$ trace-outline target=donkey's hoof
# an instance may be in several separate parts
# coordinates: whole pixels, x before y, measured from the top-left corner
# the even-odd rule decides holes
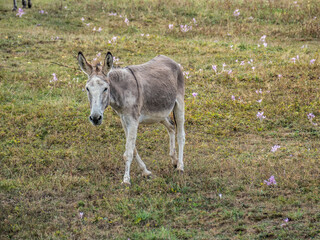
[[[130,181],[123,181],[121,184],[121,185],[126,186],[131,186],[131,185]]]
[[[153,177],[152,173],[149,171],[145,172],[143,172],[142,175],[143,177],[148,179],[152,179]]]
[[[181,175],[185,172],[184,171],[183,169],[176,169],[177,173]]]

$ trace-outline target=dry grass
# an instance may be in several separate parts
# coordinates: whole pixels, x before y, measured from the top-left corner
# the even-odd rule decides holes
[[[0,23],[0,103],[0,239],[316,239],[320,237],[319,193],[320,171],[319,125],[312,124],[306,116],[312,112],[315,116],[312,122],[320,124],[319,16],[320,6],[318,1],[218,1],[97,1],[33,1],[33,8],[20,18],[10,11],[12,2],[0,3],[1,18]],[[110,50],[120,61],[120,66],[142,63],[160,54],[168,55],[181,64],[190,76],[186,81],[186,123],[185,174],[181,177],[172,169],[168,153],[168,135],[162,126],[142,126],[139,130],[137,145],[141,156],[155,176],[151,181],[142,177],[134,162],[131,173],[132,185],[129,189],[120,184],[124,170],[122,155],[124,151],[124,136],[119,119],[110,109],[106,109],[104,125],[94,128],[88,121],[89,107],[83,88],[87,79],[78,69],[75,57],[80,49],[92,60],[99,51],[103,54]],[[273,174],[278,185],[267,186],[264,182]],[[192,30],[185,33],[180,30],[179,24],[193,25]],[[261,121],[255,116],[262,110],[266,118]],[[52,73],[56,73],[59,81],[51,83]],[[108,12],[116,12],[124,17],[108,16]],[[271,152],[271,148],[276,144],[281,146],[276,152]],[[266,48],[259,39],[266,34]],[[107,43],[114,36],[118,36],[117,43]],[[102,27],[101,33],[93,32],[93,27]],[[81,21],[81,17],[92,24],[88,27]],[[129,27],[124,22],[125,16],[130,20]],[[241,16],[232,16],[237,8]],[[39,14],[40,9],[46,10],[49,14]],[[169,31],[168,24],[174,24],[174,29]],[[217,64],[218,73],[211,68]],[[194,98],[192,92],[197,92],[198,96]],[[298,56],[295,64],[291,59]]]

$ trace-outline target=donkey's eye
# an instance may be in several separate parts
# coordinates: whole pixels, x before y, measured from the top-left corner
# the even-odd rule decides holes
[[[105,92],[109,89],[107,88],[105,88],[104,91]]]

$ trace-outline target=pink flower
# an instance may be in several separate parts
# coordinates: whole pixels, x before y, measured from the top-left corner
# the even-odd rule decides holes
[[[100,26],[99,29],[96,31],[101,32],[102,30],[102,28]]]
[[[234,102],[235,100],[235,96],[233,95],[232,94],[231,98]]]
[[[212,69],[216,72],[214,73],[217,73],[217,66],[216,65],[212,65]]]
[[[18,16],[21,18],[23,14],[25,14],[24,10],[21,8],[18,9],[18,13],[15,15]]]
[[[173,28],[173,24],[169,24],[169,26],[168,26],[171,31]]]
[[[236,9],[233,13],[234,16],[237,17],[241,14],[240,13],[239,9]]]
[[[180,28],[182,32],[187,32],[191,30],[192,30],[192,26],[184,25],[180,25]]]
[[[315,59],[311,59],[310,61],[310,65],[313,65],[314,64],[316,60]]]
[[[273,185],[277,185],[277,183],[274,176],[272,175],[268,180],[264,180],[264,183],[268,185],[268,186]]]
[[[228,73],[229,76],[232,72],[232,70],[229,70]]]
[[[266,38],[266,35],[263,35],[260,39],[261,42],[265,42]]]
[[[129,21],[126,17],[124,22],[128,25],[129,25]]]
[[[315,115],[312,113],[310,113],[307,115],[308,119],[312,121],[313,118],[315,118]]]
[[[86,20],[82,17],[81,20],[82,21]]]
[[[183,74],[187,80],[190,76],[189,75],[189,71],[184,71]]]
[[[256,116],[258,116],[256,117],[260,119],[260,121],[261,121],[267,117],[264,116],[264,112],[258,112]]]
[[[279,145],[275,145],[271,148],[271,152],[275,152],[281,147]]]
[[[52,74],[53,78],[54,79],[50,80],[50,82],[54,82],[58,81],[58,79],[55,73]]]

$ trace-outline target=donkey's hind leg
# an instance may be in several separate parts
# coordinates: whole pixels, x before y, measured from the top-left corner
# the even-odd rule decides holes
[[[176,157],[175,140],[175,126],[173,122],[171,121],[170,117],[168,117],[163,121],[161,122],[167,129],[169,135],[170,141],[169,140],[170,148],[170,153],[169,153],[172,160],[172,163],[175,168],[177,168],[178,160],[177,155]]]
[[[183,172],[184,170],[183,155],[185,140],[184,121],[185,121],[184,114],[184,101],[183,96],[181,96],[177,98],[175,106],[173,112],[174,114],[177,127],[177,139],[179,150],[178,160],[177,169],[178,171]]]
[[[32,3],[31,0],[28,0],[28,8],[31,8],[32,7]]]
[[[145,163],[144,163],[140,157],[136,148],[135,148],[134,152],[135,158],[139,166],[139,167],[142,171],[142,175],[145,177],[151,176],[152,174],[146,167]]]

